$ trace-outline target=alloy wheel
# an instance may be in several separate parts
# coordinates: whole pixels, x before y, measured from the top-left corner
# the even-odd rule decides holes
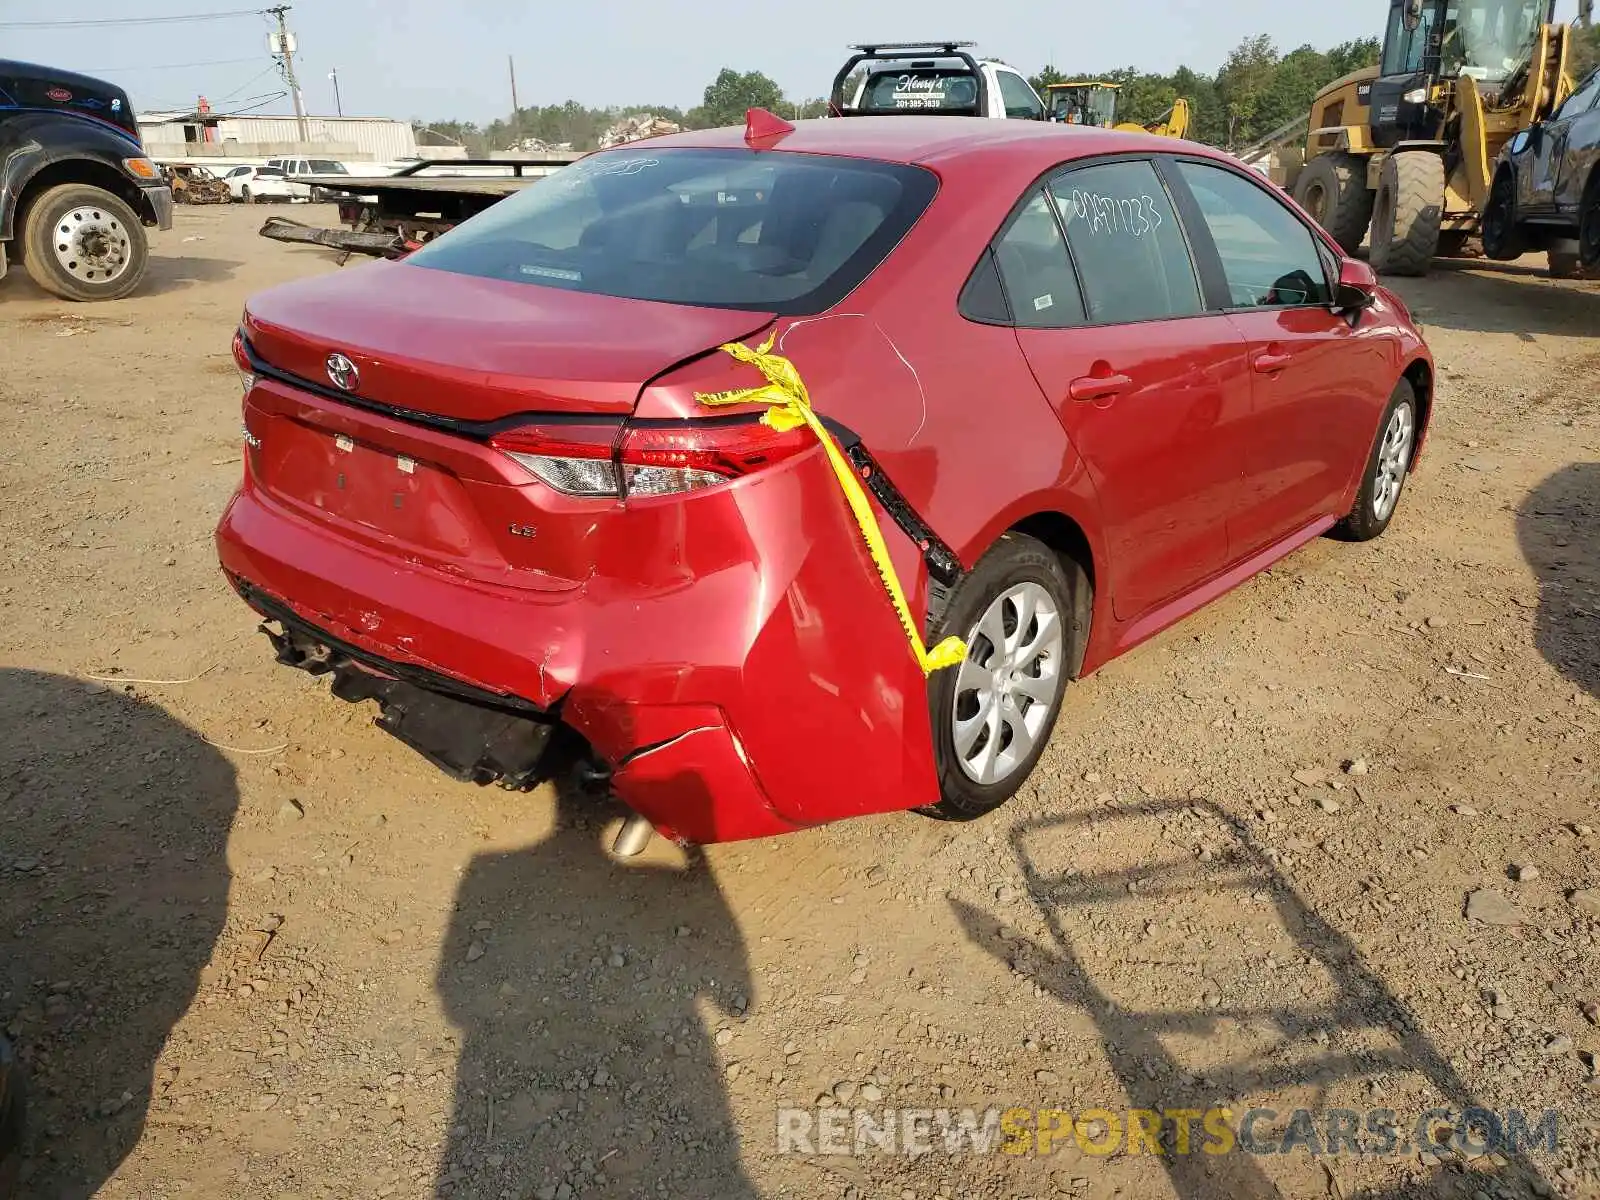
[[[1396,407],[1385,429],[1376,464],[1376,474],[1372,496],[1373,515],[1380,521],[1386,521],[1396,508],[1410,464],[1415,431],[1413,410],[1409,404],[1402,403]]]
[[[956,756],[965,775],[981,786],[1003,783],[1022,767],[1043,735],[1065,681],[1063,670],[1063,620],[1054,599],[1039,583],[1023,582],[1006,589],[989,605],[968,636],[968,656],[959,669],[955,692],[952,731]]]

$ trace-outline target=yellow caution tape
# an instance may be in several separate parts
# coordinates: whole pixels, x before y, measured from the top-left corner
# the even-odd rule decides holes
[[[926,677],[937,670],[962,663],[967,655],[967,647],[960,637],[949,637],[931,650],[927,649],[915,624],[870,502],[851,465],[810,405],[807,390],[791,360],[773,353],[774,333],[757,350],[736,342],[719,347],[737,360],[754,365],[768,381],[764,386],[712,394],[696,393],[697,402],[710,406],[760,404],[768,406],[762,418],[763,423],[781,432],[808,425],[821,442],[906,635],[912,652]]]

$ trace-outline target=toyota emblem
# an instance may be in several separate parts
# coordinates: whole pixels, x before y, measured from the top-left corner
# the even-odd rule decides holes
[[[340,389],[347,392],[354,392],[359,384],[359,372],[355,364],[345,355],[336,352],[329,355],[326,360],[326,372],[331,381]]]

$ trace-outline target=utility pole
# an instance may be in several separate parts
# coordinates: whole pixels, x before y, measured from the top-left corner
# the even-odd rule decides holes
[[[337,68],[335,67],[330,72],[329,77],[333,84],[336,104],[336,112],[338,116],[342,117],[342,102],[340,95],[338,80]]]
[[[519,108],[516,85],[514,57],[508,54],[508,64],[510,76],[511,99],[512,105],[512,118],[514,122]]]
[[[1579,0],[1578,5],[1580,25],[1585,29],[1592,28],[1593,20],[1593,0]]]
[[[295,41],[287,26],[286,15],[291,6],[280,5],[265,10],[277,18],[278,32],[273,50],[290,91],[298,125],[299,139],[302,143],[310,141],[308,124],[303,99],[294,68],[293,57],[296,47]]]

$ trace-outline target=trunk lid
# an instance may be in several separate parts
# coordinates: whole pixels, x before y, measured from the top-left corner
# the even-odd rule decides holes
[[[594,570],[600,516],[616,507],[616,501],[554,491],[487,438],[540,427],[608,454],[646,383],[682,362],[757,331],[772,320],[767,314],[626,300],[460,275],[396,263],[378,263],[269,291],[249,301],[244,330],[258,364],[303,382],[276,378],[265,370],[251,382],[244,407],[248,470],[260,491],[307,519],[404,561],[497,585],[543,589],[571,586]],[[337,353],[355,365],[354,387],[341,389],[327,361]]]
[[[324,388],[333,386],[326,360],[335,353],[347,357],[359,373],[352,395],[410,413],[462,422],[490,422],[521,413],[583,413],[623,418],[632,412],[643,385],[686,359],[763,329],[774,317],[769,313],[698,307],[621,298],[471,276],[395,262],[380,262],[272,289],[249,301],[245,331],[261,361]]]

